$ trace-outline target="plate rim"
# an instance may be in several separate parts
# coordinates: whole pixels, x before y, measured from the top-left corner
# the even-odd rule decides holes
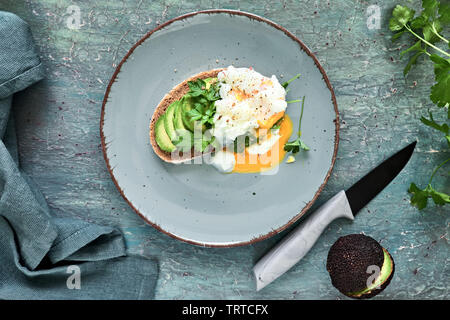
[[[292,33],[280,25],[268,19],[255,14],[239,10],[225,9],[210,9],[191,12],[173,18],[157,26],[148,32],[131,47],[116,67],[106,89],[102,104],[100,122],[100,133],[102,150],[103,156],[107,166],[107,169],[112,179],[114,184],[125,201],[135,212],[139,216],[147,223],[159,231],[175,239],[194,245],[205,247],[224,247],[228,248],[242,246],[252,244],[269,238],[285,230],[306,214],[322,192],[330,177],[336,161],[339,143],[340,119],[335,93],[328,77],[325,71],[317,58],[305,44]],[[334,147],[331,164],[323,181],[315,193],[312,199],[293,217],[285,224],[263,235],[260,235],[247,241],[233,242],[205,243],[198,241],[187,239],[163,229],[161,226],[151,221],[140,212],[126,196],[115,177],[107,155],[107,146],[104,133],[104,123],[105,109],[113,83],[115,83],[123,65],[136,49],[154,33],[165,28],[174,22],[184,20],[202,14],[222,14],[224,13],[232,15],[244,16],[267,24],[272,27],[281,31],[294,41],[298,43],[300,47],[307,55],[313,59],[314,63],[319,70],[331,94],[331,99],[335,113],[335,118],[333,121],[335,124]]]

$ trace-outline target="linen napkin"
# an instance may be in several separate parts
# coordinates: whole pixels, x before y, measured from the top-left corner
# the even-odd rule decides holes
[[[157,277],[157,263],[153,260],[138,256],[127,256],[124,239],[120,231],[112,227],[97,225],[73,218],[60,218],[52,214],[43,197],[31,180],[20,170],[13,116],[11,110],[13,94],[26,88],[44,77],[44,70],[34,45],[31,33],[27,24],[14,14],[0,11],[0,299],[153,299]]]

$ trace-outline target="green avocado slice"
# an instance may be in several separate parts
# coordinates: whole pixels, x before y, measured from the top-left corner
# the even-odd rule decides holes
[[[165,129],[164,122],[165,114],[164,114],[160,116],[156,122],[155,127],[155,139],[159,147],[163,150],[167,152],[171,152],[177,149],[176,148],[176,147],[172,142],[170,138]]]
[[[383,264],[379,275],[375,281],[368,287],[358,292],[349,293],[350,296],[358,297],[365,294],[370,292],[378,287],[383,285],[389,278],[392,272],[393,268],[393,262],[389,254],[386,249],[383,248],[384,258]]]
[[[174,117],[173,122],[175,130],[187,130],[187,129],[184,125],[182,118],[182,103],[181,105],[180,101],[177,101],[174,112]]]
[[[175,142],[177,137],[176,131],[174,126],[174,122],[175,110],[178,103],[178,101],[176,101],[171,104],[170,104],[165,113],[164,120],[164,124],[165,130],[167,133],[172,142]]]
[[[187,129],[184,125],[182,118],[182,105],[181,103],[177,103],[175,107],[174,114],[173,124],[177,135],[177,141],[176,146],[184,152],[190,150],[193,144],[193,133]]]
[[[192,132],[194,131],[194,122],[189,118],[188,113],[189,111],[193,109],[193,105],[192,100],[191,98],[183,98],[181,104],[182,102],[182,117],[183,123],[185,127],[186,128]]]
[[[192,132],[194,131],[194,121],[189,117],[188,112],[194,108],[191,98],[184,98],[180,101],[182,101],[182,117],[183,123],[186,128]],[[202,131],[203,133],[206,129],[206,128],[205,124],[202,124]]]

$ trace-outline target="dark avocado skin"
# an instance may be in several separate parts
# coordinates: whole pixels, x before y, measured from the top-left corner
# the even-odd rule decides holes
[[[358,299],[368,299],[373,297],[377,295],[381,292],[388,286],[392,279],[395,271],[395,263],[391,255],[389,254],[390,257],[392,261],[392,271],[389,277],[380,287],[380,289],[373,290],[367,293],[360,296],[353,296],[343,293],[346,295],[351,298]]]
[[[348,293],[361,291],[365,289],[367,280],[370,275],[366,272],[369,265],[377,265],[381,270],[384,260],[384,256],[383,249],[377,241],[370,237],[360,234],[352,234],[340,238],[333,244],[329,251],[327,261],[327,269],[330,275],[332,283],[339,291],[345,295],[349,296]],[[383,290],[387,285],[392,277],[393,272],[388,280],[380,288],[357,298],[368,298],[375,295]]]

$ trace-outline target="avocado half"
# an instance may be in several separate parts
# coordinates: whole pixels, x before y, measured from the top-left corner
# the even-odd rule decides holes
[[[353,234],[341,237],[332,245],[329,251],[327,261],[327,271],[329,272],[333,286],[337,288],[341,293],[349,297],[357,299],[365,299],[370,298],[378,294],[384,290],[390,282],[394,274],[395,268],[395,264],[391,255],[377,241],[370,237],[360,234]]]

